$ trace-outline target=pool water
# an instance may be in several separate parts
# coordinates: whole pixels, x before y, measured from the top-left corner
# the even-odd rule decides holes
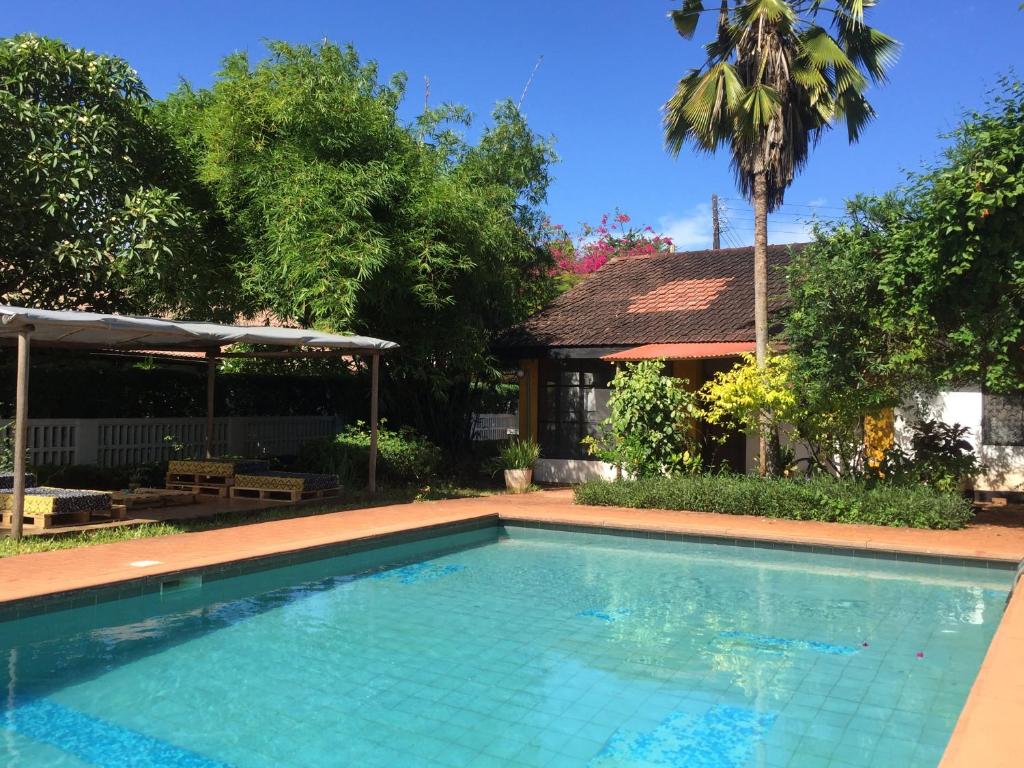
[[[5,712],[0,724],[0,764],[7,766],[389,766],[680,766],[686,768],[936,766],[1004,608],[1012,573],[1004,570],[511,527],[482,529],[207,582],[184,581],[155,594],[0,623],[0,661],[7,670]]]

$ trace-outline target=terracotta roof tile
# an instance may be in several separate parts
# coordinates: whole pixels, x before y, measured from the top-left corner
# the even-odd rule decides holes
[[[613,260],[518,327],[504,333],[495,346],[504,350],[559,346],[627,346],[666,343],[751,341],[754,337],[753,308],[753,248],[749,247],[659,254],[649,258]],[[769,307],[774,313],[785,303],[784,267],[788,262],[791,249],[801,248],[802,244],[769,246]]]

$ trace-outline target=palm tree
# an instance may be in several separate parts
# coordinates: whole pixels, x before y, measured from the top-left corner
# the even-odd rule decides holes
[[[755,221],[754,244],[755,330],[757,363],[764,367],[768,351],[767,270],[767,215],[782,205],[785,193],[824,131],[837,122],[845,122],[850,143],[855,142],[875,113],[863,95],[870,82],[882,83],[899,50],[899,43],[865,23],[865,10],[875,5],[875,0],[722,0],[717,12],[717,33],[705,47],[708,56],[703,66],[686,73],[663,108],[666,146],[674,157],[689,142],[702,152],[713,153],[724,144],[730,148],[733,169],[741,194],[753,204]],[[705,8],[702,0],[684,0],[681,9],[669,13],[680,35],[691,40]],[[762,474],[768,465],[766,441],[762,430],[760,460]]]

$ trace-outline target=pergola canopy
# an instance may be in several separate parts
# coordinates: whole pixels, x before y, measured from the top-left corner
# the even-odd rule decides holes
[[[206,455],[211,457],[214,416],[214,384],[217,358],[236,356],[281,356],[298,357],[339,354],[369,356],[371,378],[368,488],[372,494],[376,488],[376,460],[377,456],[379,368],[381,353],[398,347],[397,343],[370,337],[337,335],[310,330],[267,326],[243,326],[114,315],[77,311],[56,311],[0,305],[0,342],[13,341],[17,342],[17,378],[12,515],[12,536],[21,539],[24,513],[26,439],[28,415],[28,390],[30,346],[34,344],[62,348],[102,350],[204,352],[207,366],[207,419],[205,435]],[[278,351],[222,352],[222,347],[243,344],[279,347]]]
[[[396,343],[371,337],[335,335],[307,329],[225,325],[203,322],[179,321],[75,311],[56,311],[0,305],[0,338],[16,338],[20,330],[31,329],[34,344],[115,349],[132,349],[209,350],[239,343],[290,348],[308,347],[355,352],[378,352],[398,347]]]

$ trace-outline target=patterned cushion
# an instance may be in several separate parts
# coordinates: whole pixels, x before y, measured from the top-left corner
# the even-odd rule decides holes
[[[205,459],[203,460],[173,460],[168,463],[168,474],[190,474],[206,476],[231,477],[239,473],[254,472],[265,470],[269,463],[263,460],[243,459]]]
[[[14,481],[14,472],[4,472],[0,474],[0,490],[5,489],[12,489]],[[33,473],[25,472],[25,480],[26,488],[36,487],[36,477]]]
[[[43,486],[26,489],[24,514],[30,515],[63,514],[77,512],[103,512],[111,510],[111,495],[105,492],[47,487]],[[9,511],[13,505],[13,493],[8,490],[0,490],[0,507]]]
[[[337,488],[339,484],[339,479],[337,475],[266,471],[258,474],[251,474],[237,475],[234,482],[237,487],[266,490],[311,491]]]

